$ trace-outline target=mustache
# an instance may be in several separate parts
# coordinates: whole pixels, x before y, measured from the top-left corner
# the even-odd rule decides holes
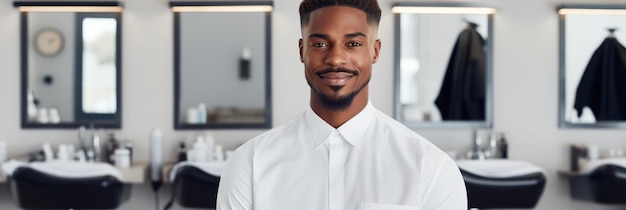
[[[354,75],[357,76],[359,75],[359,72],[355,70],[348,69],[346,68],[341,67],[337,68],[329,68],[316,72],[316,75],[320,76],[321,75],[329,73],[340,72],[349,73]]]

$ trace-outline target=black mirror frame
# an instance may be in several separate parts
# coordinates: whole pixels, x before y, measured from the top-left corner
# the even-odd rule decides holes
[[[174,38],[173,42],[174,52],[174,124],[174,130],[198,130],[221,129],[268,129],[272,127],[272,102],[271,73],[271,23],[272,11],[266,12],[265,21],[265,97],[265,123],[216,123],[208,122],[205,124],[183,124],[181,120],[180,105],[179,103],[181,95],[180,78],[181,78],[180,59],[181,54],[180,47],[180,12],[173,10],[174,19],[173,23],[174,31]],[[170,1],[170,7],[183,6],[273,6],[273,2],[263,1],[254,2],[236,1],[226,1],[222,2],[214,1]]]
[[[116,46],[116,103],[117,109],[115,114],[88,114],[84,116],[84,120],[78,120],[78,114],[74,122],[46,123],[34,123],[28,121],[27,105],[28,83],[28,53],[29,47],[28,26],[28,12],[21,11],[20,14],[20,44],[21,94],[20,98],[21,118],[21,129],[75,129],[83,126],[95,128],[118,129],[122,128],[122,108],[121,103],[122,95],[121,56],[122,50],[121,46],[122,38],[122,16],[121,12],[92,13],[76,12],[78,18],[88,15],[99,16],[106,14],[107,17],[114,17],[117,21]],[[81,6],[88,6],[99,7],[122,6],[120,2],[115,1],[73,2],[60,1],[56,2],[38,1],[14,1],[14,7],[29,6],[48,6],[52,7]],[[80,101],[75,101],[74,113],[79,113],[82,106],[76,106],[83,103]],[[82,66],[82,62],[75,58],[83,57],[77,54],[74,55],[75,61],[75,66]],[[82,91],[75,87],[74,94],[82,93]],[[79,84],[79,78],[75,78],[75,86]],[[76,45],[76,48],[81,47],[82,43]],[[82,33],[78,31],[74,32],[78,35]],[[77,72],[83,68],[75,70]],[[79,23],[77,18],[76,24]]]

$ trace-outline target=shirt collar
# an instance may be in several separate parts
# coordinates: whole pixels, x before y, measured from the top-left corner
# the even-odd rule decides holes
[[[329,137],[333,130],[337,130],[341,136],[349,142],[352,146],[357,147],[362,140],[364,133],[363,131],[368,128],[374,115],[374,107],[369,100],[366,107],[362,110],[360,112],[337,129],[334,128],[322,119],[309,107],[305,113],[305,120],[309,127],[314,143],[314,147],[316,148],[323,144]]]

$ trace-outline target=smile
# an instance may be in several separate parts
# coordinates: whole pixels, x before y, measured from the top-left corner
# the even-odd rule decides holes
[[[356,74],[345,72],[327,72],[329,73],[319,74],[319,75],[324,83],[330,86],[344,86],[350,78],[354,77],[355,75]]]

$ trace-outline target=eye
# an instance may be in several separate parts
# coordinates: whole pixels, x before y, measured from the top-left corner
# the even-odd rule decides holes
[[[326,43],[320,42],[316,42],[312,44],[313,47],[318,48],[326,47],[327,45]]]
[[[362,44],[357,42],[349,42],[347,45],[347,47],[357,47],[362,46]]]

